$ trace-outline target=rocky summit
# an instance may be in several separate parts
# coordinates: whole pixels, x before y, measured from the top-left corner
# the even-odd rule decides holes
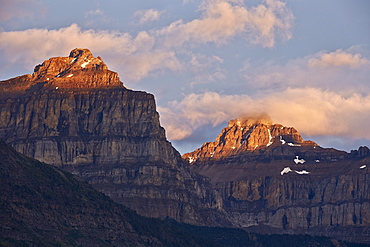
[[[129,90],[124,87],[117,74],[109,70],[100,57],[95,58],[88,49],[74,49],[69,56],[52,58],[35,67],[34,73],[0,82],[0,137],[22,154],[63,169],[84,178],[96,189],[103,192],[114,200],[135,210],[140,214],[152,217],[169,217],[183,222],[201,225],[228,225],[221,207],[221,196],[212,187],[209,179],[190,171],[188,167],[179,154],[166,139],[164,130],[160,125],[154,98],[150,93]]]
[[[51,91],[61,89],[80,89],[84,88],[88,89],[109,87],[110,88],[123,86],[116,72],[110,71],[100,57],[95,58],[88,49],[73,49],[68,57],[57,57],[51,58],[36,66],[32,75],[28,74],[0,82],[0,90],[2,99],[11,97],[16,98],[21,96],[26,93],[35,92],[42,90],[47,90]]]
[[[273,123],[267,116],[231,120],[214,142],[208,142],[198,149],[190,153],[184,154],[183,158],[188,161],[191,170],[210,178],[217,191],[223,196],[223,207],[228,213],[234,224],[251,231],[264,232],[273,232],[294,234],[301,233],[315,235],[326,235],[346,240],[370,243],[370,159],[368,147],[362,147],[349,153],[329,148],[323,148],[311,141],[304,141],[296,129]]]

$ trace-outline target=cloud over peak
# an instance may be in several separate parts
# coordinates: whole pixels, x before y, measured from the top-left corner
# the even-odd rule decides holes
[[[366,138],[370,139],[370,134],[368,130],[368,124],[370,120],[370,95],[362,95],[354,93],[346,97],[338,93],[317,88],[289,88],[284,91],[271,93],[259,98],[253,98],[248,95],[225,95],[214,92],[207,92],[203,94],[191,94],[187,96],[180,102],[175,101],[170,103],[165,107],[159,107],[158,110],[161,115],[161,122],[167,131],[168,138],[171,140],[180,140],[189,136],[196,129],[206,125],[211,125],[215,126],[219,124],[241,116],[247,116],[265,113],[269,115],[274,122],[297,128],[300,133],[309,136],[318,136],[322,135],[350,137],[353,138]]]

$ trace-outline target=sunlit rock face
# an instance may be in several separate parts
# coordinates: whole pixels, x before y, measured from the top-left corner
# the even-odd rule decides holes
[[[223,129],[215,141],[206,143],[197,150],[183,155],[184,160],[188,161],[191,170],[205,176],[209,177],[215,187],[222,196],[224,202],[223,206],[236,226],[263,233],[277,233],[326,235],[351,241],[370,242],[370,159],[368,147],[360,147],[358,151],[354,151],[350,153],[322,147],[311,141],[304,141],[296,129],[273,123],[267,116],[260,116],[247,119],[237,119],[230,121],[227,127]]]
[[[207,159],[205,158],[219,159],[245,153],[249,153],[253,152],[255,154],[268,150],[268,147],[274,147],[295,146],[316,147],[318,145],[311,141],[304,141],[296,129],[292,127],[288,127],[278,124],[273,124],[271,120],[268,116],[256,116],[258,117],[237,119],[229,121],[228,126],[224,128],[214,142],[207,142],[200,148],[190,153],[185,154],[183,157],[188,159],[191,163],[198,159]],[[288,154],[290,150],[288,148],[287,153]]]
[[[95,58],[88,49],[73,49],[68,57],[57,57],[51,58],[36,66],[32,75],[25,75],[0,82],[1,96],[4,98],[14,96],[18,97],[27,92],[36,92],[40,90],[77,89],[88,89],[110,87],[124,88],[116,72],[110,71],[100,57]]]
[[[10,144],[18,151],[28,156],[69,171],[84,178],[96,188],[108,195],[116,201],[134,209],[140,214],[153,217],[170,217],[183,222],[204,225],[228,225],[221,208],[222,200],[218,193],[214,191],[208,179],[190,171],[179,154],[166,139],[164,130],[160,125],[154,98],[151,94],[126,89],[115,72],[109,70],[100,57],[95,58],[88,49],[75,49],[66,57],[52,58],[35,67],[33,75],[27,75],[0,82],[0,137]]]

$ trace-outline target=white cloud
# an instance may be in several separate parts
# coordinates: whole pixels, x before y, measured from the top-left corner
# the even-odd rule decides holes
[[[68,27],[57,30],[37,29],[31,29],[23,31],[2,32],[0,36],[0,49],[6,57],[11,63],[27,67],[29,70],[37,64],[53,56],[66,56],[73,48],[89,48],[95,56],[101,56],[111,69],[119,69],[120,75],[124,80],[131,80],[136,81],[148,75],[151,71],[165,69],[177,70],[182,66],[176,57],[174,52],[154,48],[155,38],[146,32],[139,32],[137,36],[133,37],[127,33],[122,33],[115,31],[106,31],[82,30],[77,24],[73,24]]]
[[[311,67],[345,67],[357,68],[365,64],[370,64],[369,60],[365,58],[362,58],[361,54],[352,54],[342,50],[343,49],[339,49],[334,52],[320,54],[318,58],[313,58],[308,61],[308,66]]]
[[[196,129],[208,124],[215,126],[225,121],[228,121],[239,116],[254,115],[261,113],[266,113],[271,117],[274,122],[297,128],[300,133],[309,136],[325,135],[349,137],[354,138],[365,138],[370,139],[370,133],[368,130],[368,124],[370,121],[370,95],[353,94],[349,96],[345,97],[337,93],[316,88],[290,88],[282,92],[271,93],[257,99],[252,98],[247,95],[224,95],[213,92],[209,92],[202,94],[191,94],[187,96],[180,102],[175,101],[170,103],[165,107],[157,108],[161,115],[161,122],[167,131],[168,138],[171,140],[179,140],[188,136]],[[178,130],[187,130],[180,133]]]
[[[87,11],[85,14],[85,18],[92,16],[98,16],[103,15],[103,11],[99,8],[96,8],[98,9]]]
[[[164,11],[159,11],[155,9],[149,9],[145,10],[139,10],[134,13],[134,17],[140,18],[139,19],[139,24],[144,24],[159,20],[161,15],[162,15]]]
[[[273,47],[277,38],[286,39],[290,39],[293,20],[293,14],[282,2],[274,0],[267,0],[265,3],[249,9],[240,1],[214,0],[204,2],[201,10],[203,11],[201,18],[186,22],[179,20],[174,22],[167,27],[157,31],[157,35],[163,37],[165,46],[178,46],[187,42],[202,43],[213,42],[221,44],[226,42],[237,36],[243,36],[253,43],[261,45],[264,47]]]
[[[291,60],[284,64],[265,63],[256,67],[249,63],[249,60],[246,61],[247,67],[244,66],[240,71],[244,74],[245,82],[248,87],[254,88],[259,90],[276,91],[281,91],[291,87],[312,87],[323,88],[335,91],[346,92],[351,93],[370,92],[370,86],[368,82],[370,75],[370,60],[366,55],[370,51],[365,47],[354,46],[344,50],[339,50],[329,53],[325,52],[321,52],[301,58]]]

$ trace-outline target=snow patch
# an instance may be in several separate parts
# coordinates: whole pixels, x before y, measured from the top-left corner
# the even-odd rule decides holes
[[[299,156],[296,156],[296,158],[294,160],[295,163],[297,164],[301,163],[299,164],[302,164],[306,162],[304,159],[299,159]]]
[[[236,149],[235,145],[234,147],[233,145],[232,149]]]
[[[215,151],[214,151],[210,153],[212,158],[213,156],[214,158]]]
[[[57,90],[58,90],[59,87],[54,88]]]
[[[296,173],[301,175],[306,174],[307,174],[311,173],[305,170],[301,170],[303,171],[295,171]]]
[[[188,158],[190,164],[195,162],[197,158],[191,157]]]
[[[292,171],[290,167],[286,167],[281,171],[281,175],[285,175],[284,174]]]
[[[76,61],[77,59],[78,58],[74,58],[70,63],[72,63]]]
[[[48,81],[51,79],[47,78],[47,82]]]
[[[281,172],[280,174],[283,175],[290,172],[294,172],[293,171],[298,174],[302,175],[306,175],[310,173],[311,172],[309,172],[305,170],[300,171],[294,170],[293,170],[289,167],[285,167]]]
[[[286,144],[286,142],[283,138],[282,140],[282,136],[280,136],[280,141],[282,144],[282,145]]]
[[[85,68],[86,66],[87,65],[91,62],[89,60],[87,61],[82,64],[81,65],[82,68]]]
[[[362,169],[366,168],[367,165],[363,165],[359,168]]]
[[[315,160],[316,163],[319,163],[321,161],[319,160]]]
[[[72,77],[74,75],[72,74],[71,74],[66,77]]]
[[[298,144],[288,143],[289,146],[300,146],[302,145]]]
[[[254,150],[257,149],[258,145],[256,145],[254,149]]]
[[[272,143],[273,145],[271,133],[270,129],[268,129],[269,139],[269,143],[266,145],[267,147],[271,145]]]

